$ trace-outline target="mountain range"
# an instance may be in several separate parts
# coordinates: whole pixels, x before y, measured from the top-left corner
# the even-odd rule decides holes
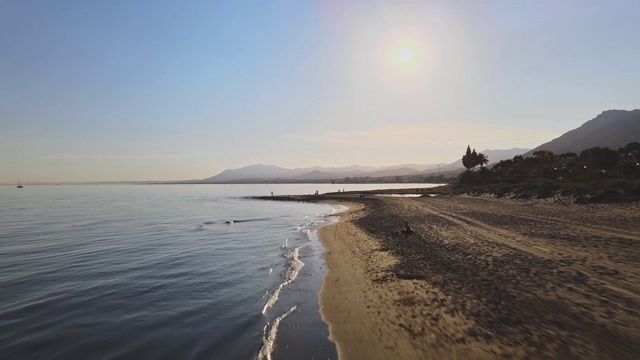
[[[427,176],[440,174],[454,176],[463,170],[462,158],[451,163],[429,164],[404,164],[392,166],[378,167],[355,165],[343,167],[314,167],[289,169],[272,165],[256,164],[237,169],[229,169],[209,178],[197,181],[203,183],[279,182],[301,182],[324,181],[349,177],[387,177],[421,175]],[[622,110],[611,110],[605,111],[583,125],[533,149],[516,148],[505,150],[497,150],[487,149],[480,151],[487,156],[492,165],[502,160],[510,159],[517,155],[532,156],[533,152],[539,150],[548,150],[558,154],[569,152],[579,153],[583,150],[597,146],[607,147],[617,149],[635,141],[640,141],[640,109],[628,111]]]
[[[237,169],[229,169],[201,181],[207,183],[222,183],[284,181],[302,182],[320,180],[342,179],[346,177],[378,177],[397,176],[418,175],[423,174],[428,176],[433,174],[455,172],[463,168],[461,159],[451,163],[431,164],[405,164],[390,166],[378,167],[355,165],[343,167],[315,167],[289,169],[272,165],[259,164],[251,165]],[[530,149],[515,148],[507,150],[492,150],[488,149],[481,152],[488,156],[492,162],[509,159],[516,155],[523,154]]]
[[[537,147],[524,155],[530,157],[536,150],[548,150],[556,154],[571,152],[578,154],[582,151],[594,147],[606,147],[617,150],[618,148],[626,146],[628,143],[640,141],[640,109],[630,111],[620,110],[612,110],[604,111],[595,118],[587,122],[575,129],[567,132],[559,137]]]

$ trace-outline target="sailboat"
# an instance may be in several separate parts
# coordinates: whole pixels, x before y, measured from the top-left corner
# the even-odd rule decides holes
[[[23,188],[23,187],[20,183],[20,182],[19,180],[17,187],[19,189]]]

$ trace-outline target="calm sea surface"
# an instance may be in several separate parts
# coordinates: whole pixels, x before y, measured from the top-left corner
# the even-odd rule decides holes
[[[307,359],[337,359],[335,347],[327,338],[329,332],[320,317],[317,296],[325,270],[321,255],[324,250],[317,237],[317,228],[334,220],[325,216],[340,210],[337,206],[250,200],[245,196],[276,194],[307,194],[337,191],[338,185],[301,184],[297,185],[97,185],[0,187],[0,359]],[[346,190],[375,189],[400,186],[399,185],[339,185]]]

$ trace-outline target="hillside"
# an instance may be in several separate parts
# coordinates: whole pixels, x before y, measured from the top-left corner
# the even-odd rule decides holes
[[[248,180],[255,181],[281,179],[297,179],[301,180],[318,179],[326,179],[334,177],[337,173],[341,177],[345,174],[351,174],[355,175],[370,171],[376,170],[378,168],[364,166],[354,165],[343,167],[321,167],[317,166],[306,168],[301,168],[289,169],[280,167],[273,165],[255,164],[236,169],[228,169],[214,176],[201,180],[201,182],[210,183],[224,183],[248,181]]]
[[[396,176],[417,175],[421,173],[419,170],[405,166],[372,167],[355,165],[344,167],[317,167],[289,169],[271,165],[256,164],[237,169],[229,169],[224,171],[219,174],[200,181],[206,183],[233,183],[248,182],[285,181],[297,182],[324,181],[336,179],[342,179],[346,177],[375,177]],[[419,166],[421,168],[437,168],[437,164],[432,166],[426,165]]]
[[[556,154],[571,152],[579,154],[583,150],[595,147],[607,147],[611,149],[617,149],[626,145],[631,142],[640,141],[640,109],[627,111],[625,110],[611,110],[605,111],[592,120],[588,121],[581,126],[564,134],[559,137],[541,145],[526,153],[525,156],[532,156],[534,151],[541,150],[548,150]]]
[[[282,182],[301,182],[322,181],[343,179],[347,177],[366,177],[370,178],[426,175],[441,174],[448,177],[457,175],[463,168],[461,159],[449,164],[407,164],[378,167],[355,165],[343,167],[314,167],[289,169],[273,165],[256,164],[236,169],[228,169],[216,175],[197,182],[203,183],[230,183],[275,181]],[[492,150],[488,149],[480,151],[489,157],[491,163],[496,163],[528,151],[528,149],[513,148],[508,150]]]

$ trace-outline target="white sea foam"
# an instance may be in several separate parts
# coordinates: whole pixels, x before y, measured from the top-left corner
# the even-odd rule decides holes
[[[323,220],[317,220],[312,222],[308,225],[311,226],[317,227],[323,225],[325,221]]]
[[[271,355],[274,349],[275,341],[279,324],[280,322],[294,311],[296,310],[296,306],[294,306],[285,313],[274,320],[271,324],[267,324],[264,329],[263,345],[258,355],[257,360],[270,360],[272,359]]]
[[[276,302],[283,287],[288,284],[295,280],[300,271],[304,266],[303,262],[299,260],[299,250],[307,244],[301,246],[294,248],[285,253],[284,257],[290,260],[289,265],[287,269],[283,275],[284,282],[279,285],[272,293],[262,310],[263,314],[273,306]]]
[[[304,263],[299,258],[299,250],[310,243],[308,243],[289,250],[283,256],[289,260],[288,266],[282,277],[284,282],[277,286],[270,295],[262,310],[262,314],[265,314],[277,301],[284,286],[294,281],[303,267],[304,267]],[[312,222],[308,216],[304,219],[309,221],[296,229],[307,235],[308,241],[312,241],[312,228],[316,228],[324,224],[325,222],[321,220]],[[282,248],[288,248],[288,239],[286,239]],[[271,275],[272,267],[269,272]]]
[[[307,244],[292,249],[284,255],[284,256],[290,260],[289,265],[283,277],[286,283],[292,282],[297,276],[300,270],[303,268],[304,264],[303,262],[299,260],[299,250],[307,245]]]
[[[333,210],[330,213],[322,215],[325,217],[331,216],[337,213],[344,211],[348,209],[348,207],[342,206],[337,206],[331,209]]]
[[[267,301],[262,310],[262,314],[265,314],[267,310],[271,308],[274,305],[278,298],[281,291],[282,287],[289,283],[285,282],[279,285],[273,292]]]

